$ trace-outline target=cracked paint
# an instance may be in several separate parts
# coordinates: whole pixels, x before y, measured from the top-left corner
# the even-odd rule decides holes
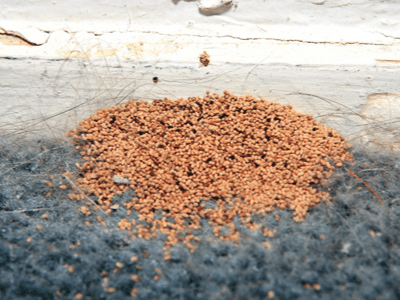
[[[122,4],[121,0],[111,2],[107,0],[88,1],[90,7],[84,14],[79,6],[66,6],[58,1],[51,3],[46,0],[35,0],[35,5],[29,5],[30,1],[19,1],[11,8],[5,3],[0,5],[0,28],[18,32],[28,41],[37,45],[45,43],[49,32],[60,30],[67,32],[94,32],[99,35],[105,33],[146,32],[157,32],[161,34],[187,35],[234,36],[245,38],[273,38],[290,41],[295,40],[319,42],[354,42],[390,45],[394,41],[392,37],[398,35],[400,23],[396,13],[400,8],[400,1],[374,1],[373,5],[368,0],[287,0],[283,1],[273,0],[248,0],[241,2],[237,0],[209,0],[185,1],[171,0],[158,3],[151,1],[129,1]],[[45,19],[38,17],[43,15],[43,11],[46,11]]]
[[[32,44],[19,37],[13,35],[7,34],[0,34],[0,42],[5,45],[12,46],[32,46]]]
[[[35,88],[46,82],[45,90],[51,96],[38,98],[38,102],[44,113],[55,115],[76,101],[86,101],[95,95],[96,103],[106,103],[119,100],[121,91],[126,92],[121,99],[133,95],[139,99],[146,99],[150,84],[152,97],[161,98],[172,95],[203,94],[205,87],[216,90],[222,86],[243,94],[249,92],[283,101],[293,101],[308,111],[316,110],[331,124],[340,127],[350,135],[364,127],[372,128],[370,138],[384,135],[374,130],[383,124],[389,126],[400,114],[400,95],[398,85],[392,78],[398,78],[400,70],[400,23],[395,12],[400,9],[398,1],[375,1],[373,6],[366,0],[248,0],[240,3],[236,0],[169,0],[158,3],[151,1],[129,1],[122,4],[105,0],[89,0],[91,8],[83,14],[80,6],[65,6],[60,2],[49,4],[48,0],[35,0],[35,6],[28,6],[19,1],[8,14],[3,9],[6,5],[0,3],[0,56],[2,64],[19,75],[12,77],[10,72],[3,72],[2,82],[19,88],[29,81],[28,95],[44,95],[41,91],[36,92]],[[299,91],[340,102],[351,107],[358,114],[355,120],[347,118],[348,112],[344,111],[343,123],[338,117],[325,114],[325,101],[314,102],[307,106],[308,97],[294,97]],[[14,114],[15,109],[28,105],[26,99],[9,94],[3,109],[17,119],[1,120],[12,124],[30,119],[32,110],[21,111],[19,115]],[[198,66],[198,54],[206,50],[212,54],[212,62],[206,70]],[[97,87],[80,89],[80,84],[73,85],[81,78],[100,82]],[[52,92],[54,75],[57,81],[57,99],[63,99],[62,103],[55,101]],[[52,125],[61,127],[70,122],[67,117],[62,125],[54,117]],[[30,59],[34,67],[26,68],[26,62]],[[115,79],[113,68],[117,66],[119,74]],[[59,92],[65,90],[65,98],[59,97]],[[115,88],[117,80],[123,88]],[[23,58],[15,61],[7,58]],[[46,10],[45,20],[41,17]],[[367,99],[359,95],[369,95]]]
[[[11,30],[0,27],[0,40],[3,44],[7,45],[30,46],[39,46],[44,44],[48,41],[49,34],[34,28],[27,28],[16,31],[17,30]]]
[[[213,15],[220,15],[225,13],[229,11],[233,6],[237,7],[238,3],[239,2],[235,2],[232,0],[199,0],[198,3],[199,12],[204,15],[210,16]]]
[[[364,43],[330,42],[299,40],[287,40],[280,38],[242,38],[235,36],[214,36],[191,34],[165,34],[157,32],[128,32],[124,33],[116,32],[104,34],[97,36],[93,33],[85,32],[75,32],[55,31],[50,34],[47,42],[39,47],[14,47],[4,46],[0,41],[0,57],[57,59],[61,57],[82,59],[91,57],[97,59],[101,59],[105,57],[117,57],[124,61],[136,59],[152,61],[165,61],[177,63],[182,62],[197,61],[199,52],[206,50],[213,54],[213,65],[217,66],[226,63],[254,63],[262,60],[262,64],[279,63],[298,65],[367,65],[375,67],[398,66],[398,61],[400,57],[400,44],[384,45],[376,43]],[[251,52],[253,55],[243,55]]]

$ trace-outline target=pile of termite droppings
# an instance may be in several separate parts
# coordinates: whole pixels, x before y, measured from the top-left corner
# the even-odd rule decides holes
[[[335,131],[313,120],[312,116],[296,112],[292,107],[257,99],[249,95],[238,97],[227,91],[221,96],[207,92],[207,96],[175,100],[131,101],[120,106],[103,109],[81,122],[77,128],[70,131],[77,149],[81,150],[86,162],[78,166],[83,176],[76,184],[89,195],[98,196],[97,202],[108,214],[112,211],[114,195],[132,189],[138,195],[125,205],[129,215],[119,223],[119,228],[128,230],[132,236],[148,239],[163,231],[168,237],[164,250],[181,240],[192,250],[196,248],[190,241],[200,241],[190,230],[200,229],[201,218],[208,218],[210,224],[214,226],[214,235],[223,240],[238,241],[239,234],[232,221],[237,215],[243,223],[254,230],[261,227],[251,221],[252,214],[264,215],[277,208],[293,210],[294,220],[299,221],[305,218],[308,210],[329,197],[328,193],[316,190],[312,184],[320,183],[345,161],[353,159],[344,138]],[[139,211],[139,221],[145,221],[146,226],[129,219],[132,209]],[[205,208],[205,201],[216,200],[215,209]],[[229,234],[224,236],[219,233],[223,226],[229,227]],[[163,219],[155,219],[155,212],[162,210]],[[168,222],[166,217],[171,217],[175,222]],[[268,229],[264,229],[265,234],[269,235]],[[177,236],[186,233],[185,238]]]

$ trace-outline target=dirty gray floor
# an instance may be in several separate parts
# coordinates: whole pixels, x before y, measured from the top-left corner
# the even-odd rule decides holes
[[[156,239],[148,241],[137,239],[126,240],[126,232],[116,230],[117,223],[127,213],[123,207],[103,220],[108,224],[104,227],[96,221],[99,211],[86,218],[77,211],[83,202],[69,200],[67,194],[72,190],[62,190],[54,186],[68,182],[60,175],[67,170],[76,171],[75,163],[81,160],[76,150],[51,140],[25,141],[11,141],[3,136],[0,146],[0,299],[178,299],[268,299],[273,296],[277,299],[400,299],[400,160],[384,154],[373,155],[362,149],[353,150],[355,165],[347,165],[338,171],[324,188],[329,190],[333,197],[333,204],[324,203],[311,210],[308,218],[302,223],[294,222],[290,211],[277,210],[264,218],[254,217],[256,221],[277,232],[273,238],[264,237],[260,231],[251,231],[236,222],[242,237],[240,247],[229,243],[207,241],[213,236],[212,229],[207,223],[195,234],[201,238],[198,250],[191,254],[183,245],[171,250],[171,261],[165,261],[162,249],[165,236],[161,235]],[[384,206],[365,185],[349,174],[350,170],[370,185],[383,200]],[[122,203],[135,195],[131,192],[115,198],[115,202]],[[51,174],[55,176],[52,188],[45,185]],[[269,241],[271,248],[267,249],[263,242]],[[133,256],[139,257],[135,263],[129,259]],[[138,274],[138,283],[130,277]],[[91,221],[92,227],[85,226],[85,221]],[[130,296],[133,288],[137,296]],[[50,189],[52,196],[46,197]],[[280,216],[279,222],[274,218]]]

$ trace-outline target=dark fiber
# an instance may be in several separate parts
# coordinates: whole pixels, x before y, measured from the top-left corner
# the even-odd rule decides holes
[[[274,238],[264,237],[260,231],[253,232],[240,224],[238,219],[233,220],[242,237],[239,246],[213,239],[213,229],[204,220],[202,229],[194,232],[201,240],[196,251],[192,253],[182,245],[177,245],[171,252],[171,261],[165,261],[162,249],[165,238],[163,234],[150,241],[127,239],[127,233],[116,229],[119,220],[127,215],[123,203],[134,197],[133,191],[114,198],[121,207],[106,218],[99,210],[87,218],[76,210],[87,201],[69,200],[68,195],[73,189],[60,190],[59,185],[68,183],[62,175],[67,169],[79,176],[75,163],[81,159],[78,151],[58,141],[43,140],[34,142],[1,139],[0,158],[0,299],[72,299],[81,292],[83,299],[132,299],[131,292],[136,292],[134,299],[181,299],[266,299],[273,292],[277,299],[400,299],[400,162],[394,155],[374,155],[363,149],[353,150],[355,164],[346,166],[336,172],[324,188],[333,195],[332,204],[323,203],[311,210],[308,218],[302,223],[293,222],[291,211],[277,210],[264,218],[253,216],[255,221],[276,232]],[[384,202],[383,207],[374,194],[361,182],[349,174],[350,170],[371,186]],[[102,216],[106,227],[96,221],[96,216]],[[92,227],[85,226],[85,221],[91,221]],[[265,240],[270,242],[270,250],[264,244]],[[131,261],[131,256],[137,256],[139,261]],[[138,275],[138,282],[132,279],[132,275]],[[156,281],[157,269],[162,271]],[[123,263],[119,269],[116,262]],[[48,186],[47,181],[51,181],[53,186]],[[213,201],[206,206],[214,206]]]

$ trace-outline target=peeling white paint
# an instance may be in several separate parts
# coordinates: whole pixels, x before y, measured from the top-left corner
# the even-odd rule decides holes
[[[134,60],[153,62],[158,62],[162,61],[174,63],[186,62],[190,64],[198,63],[198,55],[205,50],[210,54],[212,64],[220,65],[228,63],[233,64],[264,64],[281,63],[295,65],[336,65],[340,66],[351,65],[382,67],[396,64],[400,59],[400,43],[395,43],[389,46],[376,44],[340,43],[313,43],[301,41],[284,41],[272,39],[260,39],[250,40],[227,37],[192,36],[180,35],[175,36],[152,33],[105,33],[100,36],[87,32],[70,33],[62,31],[55,31],[50,33],[46,43],[40,46],[32,47],[4,45],[0,43],[0,57],[53,59],[68,58],[88,58],[101,60],[105,56],[111,56],[127,62]]]
[[[12,5],[4,1],[0,5],[0,27],[19,32],[25,28],[34,28],[46,32],[61,30],[72,32],[84,31],[99,34],[115,32],[151,32],[174,36],[180,35],[199,36],[229,36],[244,39],[273,39],[315,42],[351,42],[356,43],[391,44],[400,38],[400,25],[398,15],[400,8],[400,2],[372,0],[329,1],[271,0],[249,0],[241,2],[228,0],[166,1],[84,0],[56,1],[38,0],[14,0]],[[212,11],[227,5],[231,8],[214,15],[201,14],[201,9]]]
[[[325,4],[326,0],[311,0],[311,3],[318,5],[322,5]]]
[[[299,112],[310,113],[348,138],[363,138],[368,141],[376,140],[381,136],[391,143],[400,137],[395,127],[388,137],[382,132],[391,130],[390,123],[397,120],[400,89],[397,80],[400,76],[400,22],[398,16],[400,2],[372,0],[250,0],[245,1],[231,0],[164,1],[86,0],[55,1],[39,0],[15,0],[12,5],[0,2],[0,34],[11,34],[32,44],[28,46],[15,43],[3,43],[0,35],[0,56],[4,72],[0,73],[0,81],[3,87],[0,103],[0,127],[12,130],[22,129],[34,132],[51,128],[51,133],[65,131],[98,108],[116,104],[128,99],[144,99],[177,98],[204,94],[206,89],[220,93],[225,89],[237,94],[251,94],[284,104],[292,104]],[[204,50],[209,54],[211,63],[206,67],[199,67],[199,56]]]
[[[400,137],[399,123],[400,111],[400,94],[386,93],[375,93],[368,96],[364,108],[361,110],[360,115],[370,122],[372,122],[377,125],[374,129],[369,131],[368,136],[368,141],[379,140],[388,143],[394,141]]]
[[[198,0],[198,5],[200,13],[201,13],[208,16],[215,15],[220,15],[228,12],[233,6],[237,7],[238,3],[239,2],[235,2],[232,0]]]
[[[8,34],[20,37],[30,43],[37,45],[41,45],[46,43],[49,37],[49,34],[35,28],[21,28],[17,31],[10,28],[4,27],[0,27],[0,33],[3,34]]]

